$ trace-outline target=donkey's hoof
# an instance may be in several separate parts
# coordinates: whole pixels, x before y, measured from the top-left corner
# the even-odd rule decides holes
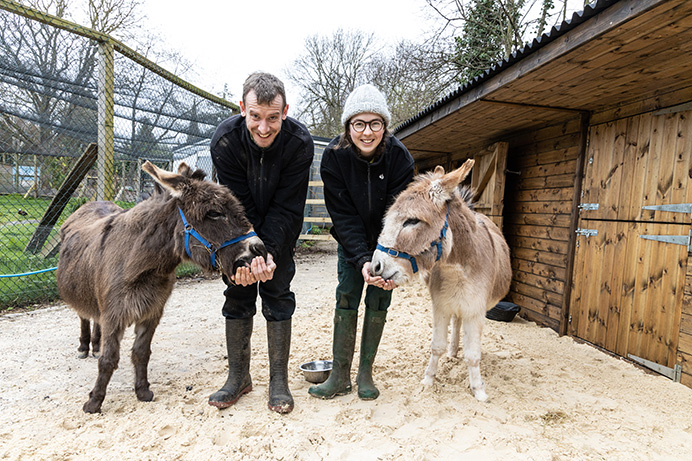
[[[145,390],[141,390],[136,392],[137,397],[139,401],[148,402],[153,400],[154,394],[151,390],[147,389]]]
[[[81,359],[85,359],[89,356],[89,352],[87,351],[79,351],[77,358]]]
[[[83,411],[86,413],[94,414],[95,413],[100,413],[101,411],[101,403],[99,402],[95,402],[91,400],[88,400],[83,406]]]
[[[421,382],[421,383],[425,388],[429,388],[433,386],[434,380],[432,377],[426,376],[425,376]]]
[[[481,402],[485,402],[488,398],[488,396],[484,390],[483,389],[473,390],[474,397]]]

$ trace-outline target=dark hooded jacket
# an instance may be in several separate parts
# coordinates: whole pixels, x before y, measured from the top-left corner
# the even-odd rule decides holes
[[[242,116],[237,114],[221,122],[211,140],[211,157],[217,172],[219,183],[229,188],[244,206],[248,218],[269,252],[278,260],[282,251],[295,247],[302,225],[310,171],[314,153],[313,140],[306,127],[290,116],[283,120],[281,129],[271,146],[263,149],[255,144]]]
[[[321,163],[321,174],[324,185],[325,203],[333,223],[331,234],[343,248],[347,261],[360,271],[366,262],[370,261],[382,228],[385,213],[397,194],[404,190],[413,177],[414,169],[414,161],[407,149],[399,140],[392,136],[385,136],[385,151],[376,159],[372,161],[367,160],[358,155],[353,147],[338,149],[340,136],[331,141],[324,151]]]

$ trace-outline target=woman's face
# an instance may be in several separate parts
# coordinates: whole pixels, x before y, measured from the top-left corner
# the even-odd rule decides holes
[[[360,152],[363,157],[368,158],[374,155],[376,149],[382,140],[385,132],[384,121],[380,115],[372,113],[361,113],[352,117],[349,123],[349,134],[353,143]],[[380,128],[374,132],[371,125],[372,122],[379,123]],[[356,130],[361,123],[365,124],[363,131],[360,132]]]

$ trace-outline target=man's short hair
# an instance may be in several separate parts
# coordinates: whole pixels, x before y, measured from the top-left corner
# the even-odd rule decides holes
[[[246,96],[253,89],[255,93],[259,104],[270,105],[278,94],[282,99],[282,110],[286,105],[286,97],[284,85],[281,80],[271,74],[262,72],[255,72],[248,76],[243,85],[243,103],[246,104]]]

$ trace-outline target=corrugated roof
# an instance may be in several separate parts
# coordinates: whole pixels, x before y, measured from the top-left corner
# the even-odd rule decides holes
[[[582,11],[574,13],[571,18],[552,28],[546,33],[526,44],[519,50],[514,51],[510,56],[495,64],[481,75],[467,82],[414,116],[397,126],[393,132],[396,133],[436,110],[445,104],[488,80],[504,70],[562,36],[571,30],[585,22],[603,10],[619,2],[621,0],[599,0],[585,7]]]

